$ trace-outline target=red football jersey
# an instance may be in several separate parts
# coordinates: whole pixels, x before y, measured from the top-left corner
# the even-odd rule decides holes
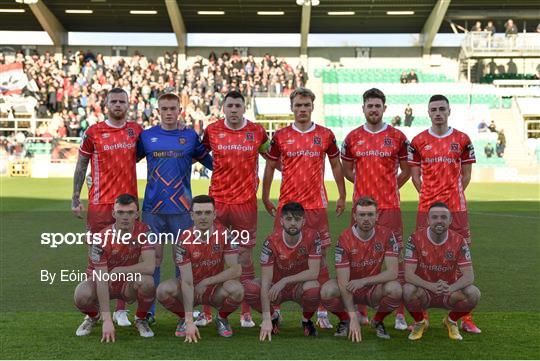
[[[274,135],[268,155],[273,160],[282,160],[282,181],[280,190],[279,207],[289,202],[298,202],[306,209],[317,209],[326,208],[328,203],[327,195],[324,183],[325,153],[332,159],[340,155],[333,132],[329,129],[319,125],[314,124],[305,132],[301,131],[293,124],[277,131]]]
[[[413,233],[410,237],[406,246],[405,259],[405,263],[417,264],[416,275],[428,282],[436,282],[440,279],[445,281],[450,284],[454,283],[459,277],[459,266],[468,266],[472,264],[470,250],[464,238],[452,230],[448,230],[448,235],[446,240],[441,244],[436,244],[430,239],[429,228],[421,228]]]
[[[212,151],[213,161],[213,170],[209,194],[217,201],[229,204],[242,204],[255,197],[259,185],[258,170],[258,153],[267,151],[261,147],[269,141],[265,129],[260,125],[245,119],[245,125],[240,129],[235,130],[228,127],[223,119],[209,125],[206,129],[202,142],[208,150]]]
[[[427,212],[431,204],[438,201],[445,202],[452,212],[466,211],[466,201],[462,181],[462,164],[475,163],[474,147],[470,139],[466,134],[451,127],[446,135],[440,136],[435,135],[430,128],[414,137],[409,147],[408,162],[411,167],[421,167],[422,183],[419,204],[419,211]]]
[[[124,193],[128,193],[136,197],[138,196],[136,170],[136,145],[143,128],[135,122],[127,122],[121,127],[113,127],[104,122],[99,122],[89,127],[86,131],[79,151],[82,156],[90,157],[92,184],[89,190],[89,204],[113,204],[117,196]]]
[[[376,226],[375,231],[369,239],[365,240],[360,237],[356,225],[347,228],[339,237],[338,243],[335,249],[335,268],[346,267],[350,267],[350,279],[354,280],[376,275],[381,272],[385,257],[399,257],[399,244],[391,230],[381,226]]]
[[[273,266],[273,284],[285,277],[296,274],[309,269],[308,261],[310,258],[315,259],[322,259],[321,241],[318,232],[307,228],[302,229],[299,242],[293,247],[291,247],[285,243],[283,229],[279,227],[266,239],[262,247],[260,261],[262,266]]]
[[[149,228],[142,222],[136,220],[135,225],[129,241],[124,241],[122,237],[124,233],[120,231],[119,236],[115,236],[115,228],[114,224],[104,229],[99,232],[101,241],[99,244],[95,242],[91,245],[88,264],[87,273],[91,273],[96,267],[106,266],[109,272],[115,267],[124,266],[130,266],[138,263],[142,251],[154,249],[154,245],[147,242],[147,235]],[[124,242],[129,242],[129,244],[124,244]]]
[[[354,161],[355,176],[353,202],[363,196],[371,196],[377,201],[379,209],[394,209],[400,207],[400,196],[397,181],[399,162],[407,159],[407,152],[408,142],[406,136],[399,130],[386,123],[380,131],[373,133],[364,126],[357,128],[347,135],[342,146],[341,158],[346,161]]]
[[[183,231],[173,248],[176,266],[180,266],[191,263],[194,284],[198,284],[202,280],[220,273],[225,269],[224,255],[238,253],[238,247],[234,241],[229,235],[228,230],[218,223],[214,223],[213,230],[207,235],[197,233],[193,228]]]

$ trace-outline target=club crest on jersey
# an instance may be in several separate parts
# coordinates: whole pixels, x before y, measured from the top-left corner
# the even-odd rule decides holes
[[[383,251],[383,247],[381,243],[380,242],[376,242],[374,246],[374,250],[377,252],[381,252]]]
[[[451,143],[450,151],[453,152],[459,152],[459,144],[457,143]]]
[[[199,258],[201,256],[201,252],[197,250],[195,250],[194,252],[193,250],[192,256],[193,254],[193,258]]]
[[[218,139],[219,138],[221,139],[225,137],[225,133],[219,133],[218,135]]]
[[[354,247],[351,251],[351,254],[354,255],[358,253],[358,250],[355,248]]]
[[[445,254],[445,259],[450,260],[451,260],[455,259],[454,252],[451,250],[447,250]]]
[[[316,145],[322,145],[322,141],[320,137],[318,136],[314,136],[313,140],[313,144]]]
[[[427,151],[432,149],[432,146],[428,144],[429,145],[424,146],[424,150]]]
[[[358,140],[357,143],[357,145],[363,145],[365,142],[365,140]]]
[[[102,136],[103,139],[106,139],[110,137],[110,133],[103,133]]]
[[[245,140],[248,141],[252,141],[254,140],[254,136],[253,132],[246,132],[246,136]]]
[[[423,257],[427,257],[428,253],[428,252],[423,250],[422,252],[421,250],[421,253]]]
[[[186,144],[186,138],[182,137],[179,137],[179,143],[182,145]]]
[[[127,131],[129,137],[131,138],[135,137],[135,133],[133,129],[132,128],[128,128]]]
[[[392,146],[392,139],[387,137],[384,140],[384,145],[385,147]]]
[[[212,247],[212,251],[213,253],[217,253],[220,252],[221,248],[219,244],[214,244]]]

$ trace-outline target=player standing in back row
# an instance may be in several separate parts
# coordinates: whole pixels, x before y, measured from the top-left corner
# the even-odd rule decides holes
[[[399,130],[383,122],[383,115],[386,108],[386,98],[383,92],[375,88],[366,91],[363,95],[363,107],[366,123],[350,132],[343,143],[341,156],[343,163],[344,174],[347,179],[354,183],[353,204],[355,204],[362,195],[368,195],[374,198],[378,206],[378,214],[377,225],[389,228],[393,233],[402,249],[403,227],[400,206],[400,195],[399,190],[407,181],[410,177],[410,169],[407,163],[407,150],[408,142],[406,136]],[[407,326],[404,314],[403,304],[396,310],[395,329],[406,330]],[[402,260],[399,261],[399,280],[403,283],[404,269]],[[364,305],[361,310],[364,324],[368,323],[367,316],[367,311]],[[398,168],[402,169],[398,175]]]
[[[165,93],[158,98],[158,110],[160,117],[160,124],[143,131],[138,144],[138,155],[141,160],[144,156],[147,161],[147,179],[143,207],[143,220],[155,234],[163,234],[176,235],[193,226],[189,211],[191,206],[192,195],[191,190],[191,179],[192,159],[198,160],[208,168],[212,170],[212,159],[205,148],[201,143],[197,134],[194,130],[187,127],[183,121],[179,120],[181,109],[179,96],[172,93]],[[155,246],[156,256],[156,267],[154,273],[154,283],[157,287],[160,282],[160,267],[163,259],[164,245],[158,242]],[[150,325],[155,321],[155,302],[147,315]],[[178,268],[175,267],[176,276],[179,276]]]
[[[249,232],[249,242],[239,246],[239,261],[242,267],[241,283],[246,282],[255,278],[255,272],[253,264],[253,249],[256,243],[257,217],[257,202],[256,193],[259,185],[258,170],[258,155],[262,154],[265,158],[270,143],[264,128],[244,118],[245,108],[245,99],[239,91],[230,91],[225,96],[223,106],[224,119],[218,121],[208,126],[203,139],[203,143],[208,150],[212,152],[214,169],[212,175],[209,194],[214,198],[218,220],[223,226],[239,232]],[[254,327],[249,307],[246,302],[242,304],[241,327]],[[206,323],[211,316],[203,312],[198,316],[206,318],[202,322]]]
[[[315,124],[311,119],[314,108],[315,94],[307,88],[298,88],[290,94],[291,108],[295,120],[293,124],[277,131],[272,140],[264,175],[262,198],[267,211],[275,218],[274,229],[279,227],[279,213],[284,204],[291,202],[299,202],[305,210],[306,226],[319,232],[323,249],[323,254],[321,266],[321,274],[323,278],[328,272],[325,261],[325,249],[330,245],[331,241],[326,209],[328,205],[328,198],[324,183],[324,171],[326,154],[328,156],[332,171],[339,193],[336,208],[336,215],[340,215],[344,212],[346,195],[342,166],[339,157],[339,152],[333,132],[328,128]],[[282,171],[282,181],[280,191],[279,204],[277,210],[269,198],[274,171],[278,166],[281,161]],[[326,312],[320,312],[317,323],[324,328],[331,328]]]
[[[471,238],[464,192],[471,180],[472,164],[476,162],[473,146],[469,137],[464,133],[448,126],[448,118],[450,114],[449,100],[444,95],[433,95],[430,99],[428,105],[428,113],[432,122],[432,127],[414,137],[409,148],[408,161],[411,168],[412,181],[420,195],[416,229],[427,227],[428,213],[430,206],[436,202],[445,202],[452,214],[452,222],[449,228],[458,233],[470,244]],[[462,318],[462,329],[467,332],[479,333],[482,331],[472,322],[471,314]]]
[[[126,91],[120,88],[113,88],[107,93],[106,104],[108,112],[108,119],[89,127],[84,134],[74,175],[72,201],[72,211],[76,217],[81,218],[81,213],[84,209],[80,201],[80,194],[86,175],[88,164],[91,163],[91,184],[89,188],[87,222],[87,230],[93,233],[98,232],[115,222],[112,213],[116,197],[126,193],[137,197],[136,156],[136,145],[142,130],[141,126],[133,122],[127,122],[126,117],[129,106],[129,97]],[[124,301],[119,299],[112,319],[120,326],[130,326]]]

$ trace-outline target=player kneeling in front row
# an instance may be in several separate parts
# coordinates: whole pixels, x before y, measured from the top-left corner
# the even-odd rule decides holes
[[[451,339],[462,340],[457,323],[460,318],[473,310],[480,299],[480,290],[473,285],[474,275],[470,252],[469,248],[465,239],[457,233],[449,229],[452,220],[450,210],[444,202],[436,202],[428,209],[428,227],[419,229],[411,235],[406,247],[405,260],[405,279],[407,283],[403,287],[403,297],[407,308],[415,320],[412,331],[409,335],[409,340],[417,340],[421,338],[427,326],[423,316],[423,311],[432,307],[449,309],[451,313],[442,320],[448,330],[448,334]]]
[[[340,235],[335,251],[335,264],[337,276],[337,280],[331,279],[321,287],[321,301],[326,308],[338,316],[340,320],[335,336],[348,336],[354,342],[361,342],[361,336],[360,325],[354,305],[359,304],[364,304],[377,309],[377,313],[372,320],[372,325],[376,330],[376,336],[385,339],[390,339],[383,322],[384,318],[400,305],[402,293],[401,286],[397,280],[398,268],[399,244],[391,230],[380,226],[376,226],[377,216],[377,205],[375,200],[369,197],[362,197],[355,203],[353,216],[355,223]],[[383,271],[383,262],[385,267]]]
[[[305,223],[305,210],[299,203],[291,202],[284,205],[281,211],[280,226],[266,240],[261,251],[261,279],[255,279],[245,284],[246,300],[252,308],[262,313],[263,320],[260,332],[260,341],[271,340],[271,335],[279,333],[279,315],[273,307],[287,301],[293,301],[301,305],[303,310],[302,324],[305,336],[317,336],[317,331],[311,319],[317,309],[320,301],[318,277],[321,263],[321,241],[318,233],[314,230],[303,227]]]
[[[238,241],[230,239],[228,230],[215,221],[216,217],[214,201],[212,197],[205,195],[200,195],[192,198],[191,215],[194,227],[182,233],[174,246],[174,255],[176,264],[180,270],[180,279],[171,279],[160,284],[157,290],[157,298],[162,305],[180,318],[175,334],[178,337],[185,337],[185,342],[197,342],[201,337],[193,319],[193,306],[203,304],[213,306],[219,311],[215,322],[219,335],[225,337],[231,337],[233,333],[227,317],[239,307],[243,300],[244,293],[242,285],[238,280],[241,274],[241,267],[238,261]]]
[[[123,194],[116,199],[113,212],[115,223],[100,232],[101,242],[95,242],[89,249],[89,265],[87,271],[88,279],[80,283],[75,290],[74,299],[76,307],[87,315],[85,319],[76,332],[76,336],[84,336],[88,335],[101,316],[103,320],[102,335],[102,342],[115,341],[115,329],[111,317],[109,300],[113,298],[131,303],[137,300],[137,308],[135,320],[135,324],[142,337],[150,337],[154,335],[146,320],[146,316],[155,298],[155,289],[152,276],[155,265],[155,254],[154,247],[147,242],[146,235],[149,230],[147,226],[137,220],[138,216],[137,198],[128,194]],[[124,236],[129,233],[129,238]]]

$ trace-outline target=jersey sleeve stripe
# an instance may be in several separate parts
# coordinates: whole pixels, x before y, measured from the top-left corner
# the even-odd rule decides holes
[[[341,153],[341,159],[349,161],[354,161],[354,158],[346,156],[344,153]]]
[[[475,163],[476,161],[476,159],[474,158],[468,158],[470,159],[462,160],[461,161],[462,164]]]
[[[329,155],[327,156],[330,158],[334,158],[340,155],[339,149],[335,154]]]
[[[346,263],[336,263],[335,266],[336,268],[340,268],[349,267],[350,263],[348,262]]]
[[[274,160],[278,160],[279,158],[280,157],[275,157],[268,152],[266,154],[270,159]]]
[[[413,264],[417,264],[418,263],[418,259],[405,259],[405,263]]]
[[[82,150],[84,149],[79,148],[79,152],[81,153],[85,153],[83,154],[86,155],[91,156],[93,154],[86,151]]]
[[[309,258],[312,259],[321,259],[322,257],[322,255],[309,255]]]

